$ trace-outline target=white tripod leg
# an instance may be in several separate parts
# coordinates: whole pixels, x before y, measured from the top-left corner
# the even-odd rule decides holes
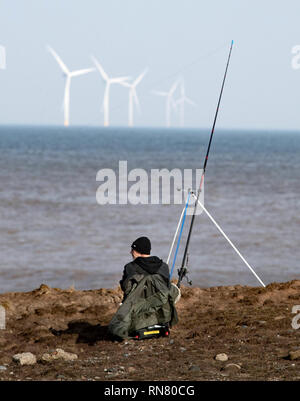
[[[213,223],[225,238],[233,248],[250,270],[261,284],[264,288],[265,286],[265,285],[249,264],[241,254],[235,246],[221,228],[218,224],[206,209],[198,199],[198,203]],[[197,198],[194,193],[193,195],[196,200]]]
[[[169,253],[166,263],[168,264],[172,253],[175,242],[179,229],[184,213],[185,209],[185,207],[184,207],[181,214],[177,227],[176,231],[174,235],[173,240]]]

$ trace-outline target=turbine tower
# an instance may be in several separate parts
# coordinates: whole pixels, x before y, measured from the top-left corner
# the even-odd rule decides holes
[[[171,126],[171,107],[175,108],[176,105],[173,98],[173,95],[178,85],[178,80],[176,80],[172,85],[169,91],[167,92],[157,91],[153,91],[153,93],[159,96],[163,96],[166,97],[166,126],[169,127]]]
[[[184,125],[184,104],[187,103],[191,105],[196,106],[196,105],[192,100],[187,97],[186,98],[185,91],[184,81],[182,78],[180,85],[180,91],[181,97],[176,100],[175,105],[180,107],[180,112],[179,110],[180,116],[180,126],[183,127]]]
[[[82,69],[80,70],[70,71],[57,54],[50,46],[47,46],[47,50],[51,53],[61,68],[66,79],[65,85],[64,98],[63,104],[64,114],[64,124],[65,126],[69,126],[70,94],[70,90],[71,78],[74,77],[86,74],[95,70],[94,68]]]
[[[103,80],[106,82],[103,101],[104,121],[104,126],[109,126],[109,100],[110,88],[111,84],[118,83],[120,84],[129,79],[131,77],[125,77],[109,78],[109,77],[97,59],[93,56],[91,56],[92,59],[97,69],[101,75]]]
[[[120,84],[128,88],[129,88],[129,98],[128,119],[128,124],[131,128],[133,125],[133,101],[134,99],[136,105],[140,110],[140,106],[138,98],[136,92],[136,87],[141,81],[144,77],[148,70],[148,68],[146,68],[136,79],[133,83],[123,82]]]

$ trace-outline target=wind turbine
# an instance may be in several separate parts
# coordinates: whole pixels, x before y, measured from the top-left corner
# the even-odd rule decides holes
[[[141,81],[144,77],[148,70],[148,68],[146,68],[136,79],[136,80],[131,83],[125,82],[121,82],[121,86],[122,85],[128,88],[129,88],[129,107],[128,111],[129,115],[128,120],[128,125],[132,127],[133,125],[133,101],[134,99],[136,105],[140,110],[140,106],[138,98],[136,92],[136,87]]]
[[[64,112],[64,124],[65,126],[69,126],[69,120],[70,90],[71,78],[74,77],[86,74],[95,70],[94,68],[82,69],[80,70],[70,71],[57,54],[50,46],[47,46],[47,50],[51,53],[61,68],[63,72],[66,79],[64,95],[64,100],[63,104]]]
[[[109,100],[110,88],[111,84],[118,83],[120,84],[129,79],[131,77],[125,77],[109,78],[109,77],[97,59],[93,56],[91,56],[92,59],[97,69],[100,73],[102,77],[102,78],[106,83],[104,94],[103,104],[104,118],[104,126],[109,126]]]
[[[178,85],[179,81],[177,79],[172,85],[169,91],[167,92],[157,91],[153,91],[153,93],[159,96],[163,96],[166,97],[166,123],[167,127],[170,127],[171,123],[170,119],[171,115],[171,106],[175,107],[176,105],[173,98],[173,95]]]
[[[180,124],[182,128],[184,125],[184,104],[187,103],[194,106],[196,105],[192,100],[187,97],[186,98],[185,91],[184,81],[182,78],[180,85],[180,94],[181,94],[180,98],[177,99],[175,103],[176,107],[178,104],[180,108]]]

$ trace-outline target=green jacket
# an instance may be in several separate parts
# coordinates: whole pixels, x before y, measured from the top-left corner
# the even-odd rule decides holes
[[[178,294],[176,287],[172,286],[168,287],[164,279],[159,274],[147,275],[145,276],[138,274],[131,278],[131,290],[124,301],[120,306],[110,322],[108,328],[109,332],[114,336],[124,339],[130,337],[133,332],[140,329],[157,324],[169,323],[170,326],[175,325],[178,321],[177,313],[174,302]]]

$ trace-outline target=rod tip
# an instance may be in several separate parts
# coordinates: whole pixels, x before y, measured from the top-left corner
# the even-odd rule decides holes
[[[234,40],[232,40],[231,43],[232,46],[234,44]]]

